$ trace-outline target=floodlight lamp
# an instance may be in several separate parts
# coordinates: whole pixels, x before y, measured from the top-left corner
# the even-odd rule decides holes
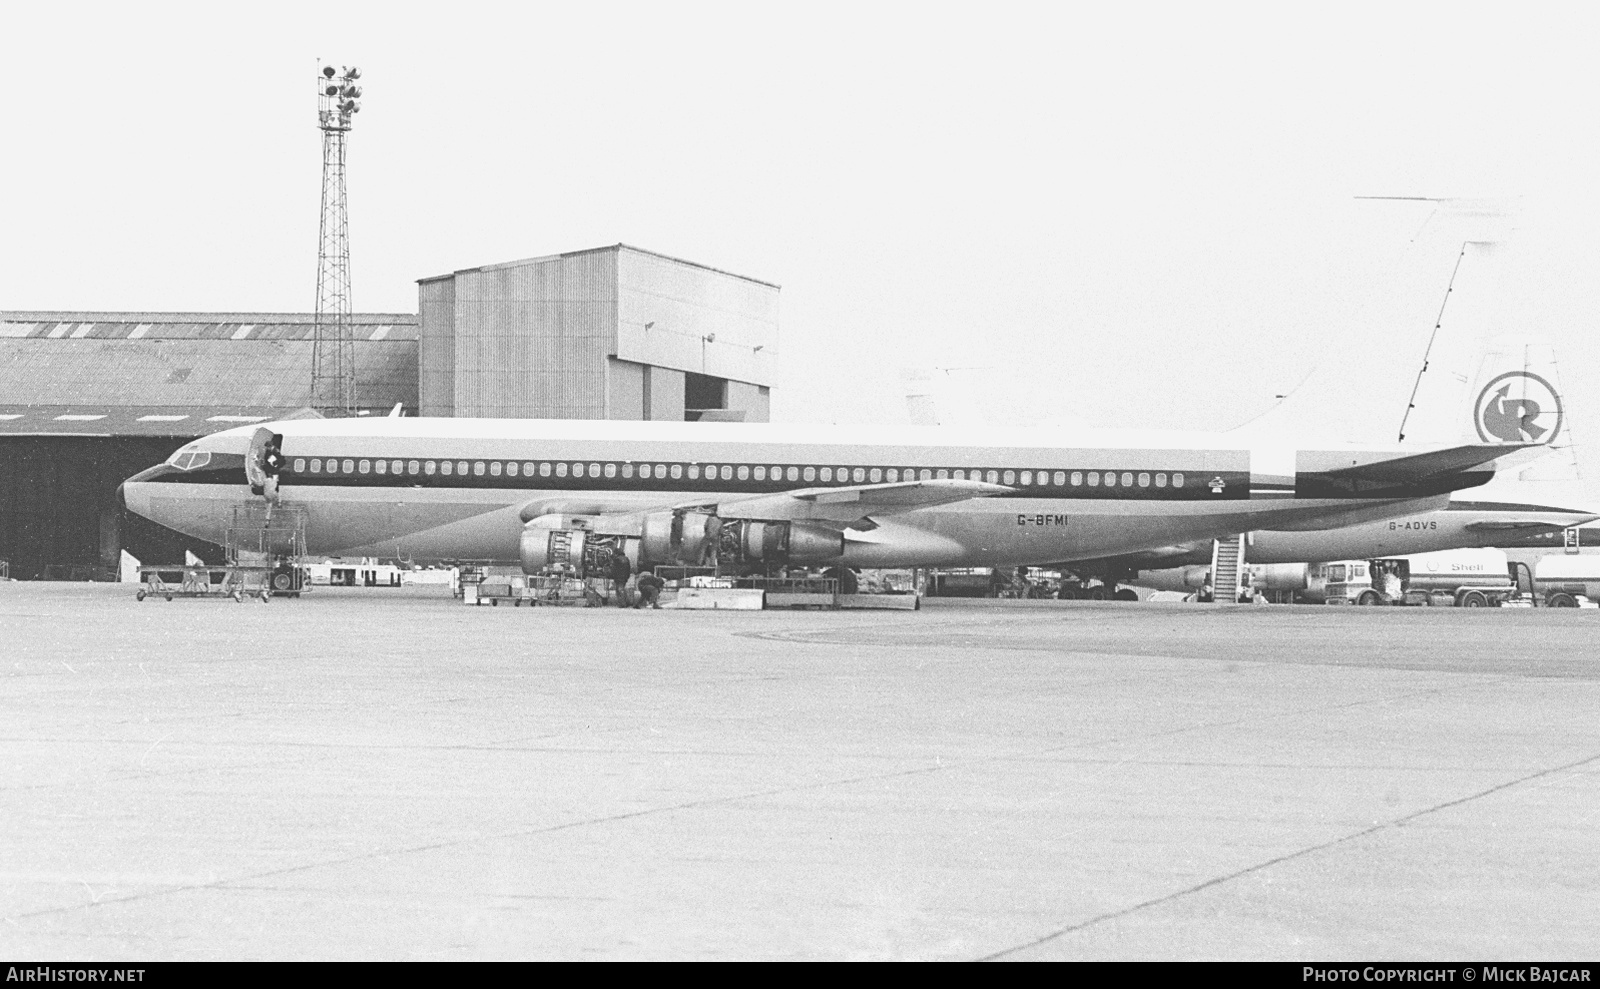
[[[338,87],[336,86],[330,85],[325,88],[325,94],[330,97],[338,96]]]
[[[716,338],[716,333],[711,333],[706,335],[705,335],[703,339],[707,343],[715,342]]]
[[[350,95],[355,98],[361,97],[362,93],[361,87],[352,85]]]
[[[333,66],[329,65],[330,66],[324,66],[322,71],[325,77],[331,78],[335,75],[336,71]]]

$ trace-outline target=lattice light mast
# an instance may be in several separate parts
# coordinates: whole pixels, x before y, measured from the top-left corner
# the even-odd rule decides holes
[[[312,406],[328,416],[354,416],[358,410],[352,329],[346,187],[346,137],[351,128],[353,115],[360,110],[360,70],[352,66],[338,70],[329,65],[321,67],[318,77],[319,126],[322,132],[323,161],[316,319],[313,333]]]

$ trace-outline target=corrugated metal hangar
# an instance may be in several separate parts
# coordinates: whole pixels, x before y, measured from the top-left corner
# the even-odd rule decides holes
[[[37,312],[0,312],[0,556],[14,578],[100,577],[116,569],[122,549],[151,562],[181,562],[186,549],[211,562],[220,562],[221,549],[183,537],[123,510],[116,489],[128,476],[162,460],[195,437],[244,424],[304,414],[309,402],[312,314]],[[417,318],[410,314],[365,314],[352,317],[360,394],[379,413],[398,403],[416,407]]]
[[[768,422],[778,340],[778,286],[620,244],[607,247],[468,269],[419,281],[420,347],[420,406],[422,415],[533,418],[584,418]]]
[[[470,269],[419,281],[419,314],[358,314],[351,317],[361,414],[384,415],[400,404],[408,415],[767,422],[777,354],[779,286],[621,244]],[[0,555],[13,578],[102,578],[114,574],[123,548],[146,563],[180,562],[187,550],[210,562],[221,562],[222,548],[199,543],[122,511],[117,485],[198,436],[252,422],[314,414],[309,410],[313,314],[74,312],[0,312]]]

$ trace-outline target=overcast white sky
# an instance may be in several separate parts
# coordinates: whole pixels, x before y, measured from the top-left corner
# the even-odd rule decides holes
[[[1341,377],[1359,439],[1390,439],[1458,247],[1425,229],[1426,206],[1357,202],[1356,195],[1519,197],[1524,207],[1503,327],[1551,336],[1575,405],[1577,439],[1600,437],[1595,298],[1600,34],[1592,8],[1575,5],[790,4],[345,4],[28,6],[7,9],[0,106],[0,309],[307,311],[313,308],[320,160],[313,79],[318,58],[361,66],[366,94],[351,141],[349,190],[355,305],[362,311],[416,311],[415,278],[470,266],[621,241],[781,283],[783,380],[774,415],[787,420],[904,421],[900,368],[917,365],[993,368],[991,417],[1000,423],[1068,415],[1098,424],[1222,428],[1242,421],[1317,365]]]

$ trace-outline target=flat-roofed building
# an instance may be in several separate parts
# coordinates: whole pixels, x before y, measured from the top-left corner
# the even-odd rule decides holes
[[[472,268],[419,280],[419,399],[421,415],[484,417],[766,422],[770,417],[770,392],[778,363],[778,285],[621,244],[616,245]]]

